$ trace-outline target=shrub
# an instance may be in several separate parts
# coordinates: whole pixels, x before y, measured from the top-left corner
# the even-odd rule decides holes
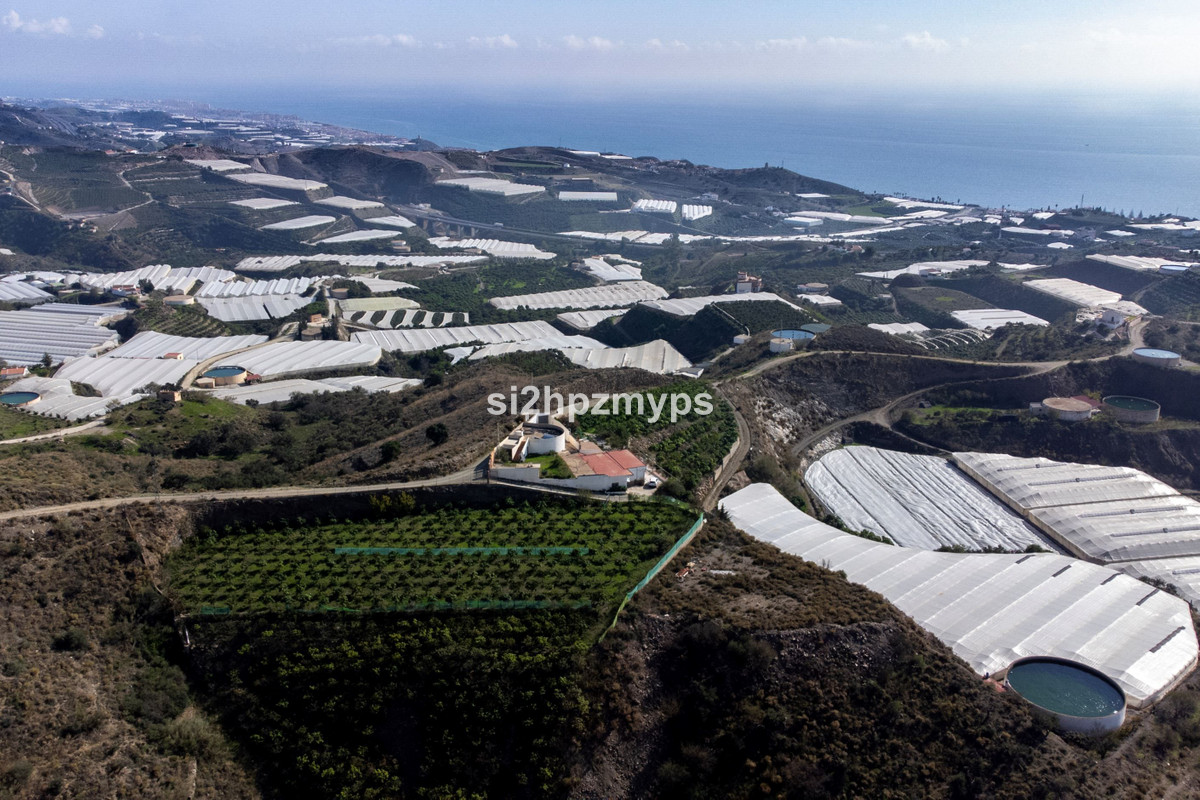
[[[54,637],[52,641],[52,649],[59,652],[70,651],[78,651],[85,650],[88,646],[88,639],[85,632],[78,628],[71,628]]]

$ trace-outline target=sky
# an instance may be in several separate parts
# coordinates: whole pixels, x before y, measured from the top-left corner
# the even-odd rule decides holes
[[[364,2],[308,3],[298,0],[206,0],[197,4],[156,0],[0,0],[0,96],[183,97],[190,87],[235,86],[400,89],[452,87],[488,92],[539,89],[584,95],[668,92],[770,93],[818,89],[864,93],[974,91],[1117,94],[1142,91],[1194,93],[1200,86],[1194,43],[1200,12],[1196,0],[1075,0],[974,3],[961,0],[717,1],[609,0],[534,2],[527,0],[371,0]]]

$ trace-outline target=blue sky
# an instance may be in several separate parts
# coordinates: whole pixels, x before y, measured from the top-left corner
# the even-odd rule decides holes
[[[190,86],[282,85],[320,89],[355,87],[407,89],[452,86],[481,89],[544,87],[571,92],[673,91],[791,91],[817,88],[836,91],[982,90],[1117,93],[1139,90],[1194,92],[1200,85],[1192,34],[1200,20],[1200,3],[1164,0],[1136,3],[1105,1],[975,3],[933,0],[909,2],[692,1],[688,3],[622,0],[571,2],[405,0],[331,3],[210,0],[194,3],[141,0],[0,0],[0,95],[88,92],[94,96],[131,96],[157,90],[180,95]]]

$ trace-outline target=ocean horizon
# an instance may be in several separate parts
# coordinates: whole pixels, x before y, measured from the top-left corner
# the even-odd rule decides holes
[[[801,174],[865,191],[1017,209],[1100,207],[1132,215],[1178,214],[1200,218],[1200,107],[1162,96],[1134,98],[956,94],[906,96],[884,93],[797,92],[790,95],[626,92],[624,96],[516,89],[486,93],[440,90],[249,88],[157,90],[156,95],[243,111],[288,114],[315,121],[486,151],[526,145],[556,146],[689,161],[724,168],[782,166]]]

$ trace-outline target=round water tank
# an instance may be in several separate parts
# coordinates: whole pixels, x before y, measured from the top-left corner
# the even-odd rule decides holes
[[[1173,367],[1179,365],[1181,358],[1180,354],[1169,350],[1153,348],[1139,348],[1134,350],[1132,356],[1135,361],[1152,364],[1161,367]]]
[[[1103,398],[1103,409],[1119,421],[1133,423],[1152,423],[1159,420],[1161,412],[1160,404],[1150,399],[1132,396],[1112,395]]]
[[[797,341],[809,340],[815,338],[815,333],[802,329],[784,329],[772,331],[772,337]]]
[[[1032,657],[1018,660],[1009,667],[1004,683],[1042,713],[1054,718],[1060,728],[1066,731],[1094,735],[1100,735],[1119,729],[1124,722],[1126,710],[1126,695],[1115,682],[1097,670],[1083,664],[1055,657]]]
[[[28,406],[37,402],[41,399],[39,393],[26,391],[17,391],[0,394],[0,405],[5,405],[11,407],[23,407]]]
[[[789,338],[771,338],[769,346],[770,353],[779,353],[791,351],[794,345],[794,340]]]
[[[235,385],[244,383],[247,377],[247,370],[241,366],[231,365],[223,365],[210,369],[203,374],[203,377],[212,379],[215,386]]]
[[[1090,418],[1094,407],[1085,401],[1066,397],[1051,397],[1043,400],[1042,404],[1048,414],[1060,420],[1069,422],[1086,420]]]

